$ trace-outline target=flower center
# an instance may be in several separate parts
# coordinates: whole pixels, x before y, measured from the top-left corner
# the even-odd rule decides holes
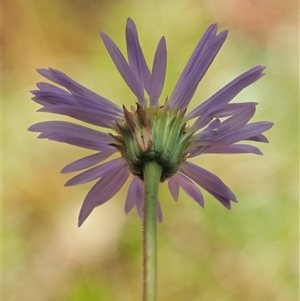
[[[130,112],[123,105],[124,114],[125,118],[116,123],[116,131],[119,135],[112,135],[116,142],[112,145],[118,149],[127,163],[132,173],[143,180],[143,176],[144,164],[150,161],[154,161],[162,167],[162,171],[161,182],[175,174],[178,170],[182,162],[184,162],[188,155],[187,148],[191,140],[193,133],[186,125],[184,118],[184,113],[180,113],[179,110],[170,110],[166,105],[161,107],[143,107],[137,104],[137,109]]]

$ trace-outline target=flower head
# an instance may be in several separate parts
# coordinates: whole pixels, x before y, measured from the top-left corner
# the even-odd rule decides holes
[[[33,91],[33,100],[43,106],[39,111],[65,115],[90,124],[109,129],[109,133],[92,129],[78,124],[62,121],[49,121],[38,123],[30,127],[30,131],[41,132],[38,137],[66,143],[96,151],[92,154],[69,164],[63,168],[62,173],[86,170],[67,181],[66,186],[81,184],[98,179],[85,198],[79,216],[79,226],[83,223],[93,209],[111,199],[121,188],[130,176],[132,177],[125,203],[125,213],[129,213],[135,206],[141,218],[143,217],[143,167],[145,162],[156,161],[162,168],[161,182],[167,180],[172,197],[177,201],[180,187],[203,208],[203,196],[196,184],[206,190],[228,209],[237,199],[233,193],[218,177],[186,160],[192,157],[207,153],[219,153],[228,154],[247,153],[262,154],[258,148],[247,144],[247,141],[269,142],[262,133],[271,128],[273,123],[265,121],[248,123],[254,114],[257,103],[252,102],[238,103],[229,103],[239,92],[262,77],[265,67],[256,66],[237,77],[220,90],[187,114],[187,107],[193,96],[199,83],[226,39],[227,30],[217,34],[217,24],[211,25],[206,31],[196,47],[184,69],[170,97],[159,102],[165,79],[167,55],[165,38],[161,37],[156,50],[151,71],[146,62],[139,41],[135,23],[128,18],[126,27],[127,61],[116,45],[105,33],[101,33],[102,39],[113,61],[122,77],[137,99],[136,109],[120,108],[112,102],[82,86],[61,72],[50,68],[36,70],[43,76],[61,87],[43,82],[37,84],[38,90]],[[117,152],[121,156],[104,163],[102,162]],[[158,201],[158,220],[162,220],[161,208]]]

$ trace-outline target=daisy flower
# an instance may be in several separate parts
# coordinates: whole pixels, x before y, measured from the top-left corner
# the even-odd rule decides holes
[[[180,188],[201,206],[205,206],[203,196],[198,186],[204,189],[229,210],[232,202],[237,202],[236,196],[218,177],[206,170],[188,161],[190,158],[210,153],[221,154],[231,154],[246,153],[261,154],[260,149],[246,142],[269,142],[262,133],[271,128],[273,123],[266,121],[249,123],[255,112],[257,102],[231,103],[232,99],[245,88],[262,77],[265,66],[256,66],[238,76],[204,102],[188,112],[187,108],[201,80],[225,41],[228,31],[223,31],[217,34],[217,25],[213,24],[206,31],[200,40],[183,70],[170,97],[165,97],[159,102],[165,79],[167,56],[165,37],[160,38],[154,57],[151,70],[146,62],[139,41],[136,26],[132,20],[128,18],[126,28],[127,60],[117,46],[105,33],[101,32],[102,39],[107,50],[123,79],[134,94],[133,101],[137,107],[121,108],[109,100],[93,92],[76,82],[60,71],[51,68],[36,70],[44,77],[56,85],[43,82],[37,84],[38,90],[33,91],[33,100],[43,107],[38,111],[64,115],[101,128],[97,130],[68,121],[46,121],[32,125],[28,130],[40,133],[38,137],[65,143],[89,149],[95,153],[69,164],[62,169],[62,173],[83,171],[67,182],[66,187],[98,180],[88,193],[81,208],[79,218],[79,227],[85,220],[94,208],[110,200],[121,188],[130,177],[131,181],[125,203],[126,214],[135,207],[143,219],[144,197],[144,167],[147,162],[156,162],[161,168],[160,182],[167,181],[171,196],[177,201]],[[158,201],[157,212],[158,221],[162,221],[162,211]],[[116,154],[120,156],[105,162],[105,160]]]

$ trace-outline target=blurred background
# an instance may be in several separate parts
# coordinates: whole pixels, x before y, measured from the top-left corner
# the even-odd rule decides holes
[[[165,183],[159,189],[165,219],[158,227],[158,300],[279,301],[298,301],[299,250],[298,245],[298,174],[299,158],[298,93],[299,69],[298,50],[299,34],[298,27],[299,11],[295,1],[247,0],[228,0],[142,1],[128,0],[122,1],[64,0],[42,1],[35,0],[3,2],[3,65],[2,69],[3,135],[3,301],[44,301],[111,300],[118,301],[141,300],[142,275],[141,222],[134,210],[127,217],[123,210],[128,184],[110,201],[94,210],[81,228],[77,228],[77,218],[81,204],[92,183],[69,188],[62,187],[71,175],[60,174],[60,170],[69,163],[91,153],[87,150],[35,138],[37,134],[26,131],[30,125],[43,120],[67,120],[59,116],[35,112],[40,107],[29,99],[36,83],[45,80],[35,72],[35,68],[50,67],[58,69],[92,90],[120,105],[134,104],[135,99],[113,64],[99,36],[99,29],[108,34],[124,52],[125,48],[124,32],[127,17],[131,17],[136,23],[147,61],[151,66],[155,49],[161,36],[166,36],[168,52],[167,78],[162,97],[170,95],[179,75],[202,34],[209,25],[217,22],[220,30],[229,29],[229,37],[200,85],[189,108],[196,106],[238,75],[256,65],[267,65],[266,76],[239,94],[235,101],[255,101],[259,103],[255,120],[270,120],[276,124],[267,134],[270,143],[259,145],[265,156],[245,155],[202,155],[193,161],[219,176],[237,195],[239,201],[229,212],[206,192],[204,210],[182,192],[178,203],[173,202]]]

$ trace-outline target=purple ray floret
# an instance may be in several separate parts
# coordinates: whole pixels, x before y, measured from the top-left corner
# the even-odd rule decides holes
[[[191,57],[183,71],[176,85],[174,90],[171,95],[169,101],[169,105],[174,108],[178,108],[184,111],[187,107],[190,101],[193,96],[200,81],[203,77],[223,44],[227,36],[228,32],[224,31],[217,35],[216,36],[217,26],[218,25],[214,24],[208,28],[206,32],[196,47]]]
[[[189,162],[186,162],[182,164],[180,171],[188,177],[195,181],[197,184],[206,190],[222,203],[226,208],[230,209],[230,201],[238,202],[235,196],[229,188],[217,177],[211,173]]]
[[[159,97],[160,97],[163,87],[165,79],[166,69],[167,56],[166,47],[166,41],[164,37],[160,39],[160,41],[157,48],[154,59],[153,63],[151,80],[150,81],[150,88],[148,94],[149,92],[150,104],[153,106],[157,106]]]
[[[129,213],[136,205],[137,211],[141,219],[143,218],[143,210],[144,204],[143,206],[144,190],[144,186],[142,181],[136,177],[134,177],[129,187],[125,203],[125,213]],[[162,212],[160,203],[158,200],[157,217],[159,222],[163,221],[162,220]]]
[[[128,19],[126,30],[126,37],[127,53],[129,65],[134,75],[142,90],[146,89],[149,94],[150,82],[150,77],[151,77],[149,69],[146,62],[140,45],[136,27],[132,19]]]
[[[32,99],[43,106],[39,111],[64,115],[98,126],[110,128],[114,127],[116,118],[120,118],[122,115],[122,110],[112,102],[80,85],[61,72],[50,68],[51,69],[38,69],[38,72],[43,76],[66,89],[67,91],[47,83],[38,83],[37,86],[40,90],[35,90],[31,92],[35,95]]]
[[[253,83],[264,75],[262,72],[266,68],[262,66],[258,66],[253,68],[252,68],[239,76],[229,83],[204,102],[198,106],[187,115],[187,118],[190,119],[201,115],[210,107],[217,106],[215,105],[225,104],[229,102],[240,92],[246,87]]]
[[[112,169],[107,173],[103,176],[100,179],[92,188],[87,195],[84,201],[80,211],[78,225],[80,226],[92,211],[95,207],[101,205],[112,198],[121,188],[124,184],[128,178],[130,174],[129,170],[125,164],[120,165]]]
[[[45,121],[32,125],[28,130],[40,133],[38,138],[61,142],[91,150],[95,153],[70,163],[62,169],[61,173],[80,172],[65,183],[66,187],[97,180],[86,196],[81,208],[78,221],[79,227],[94,209],[114,197],[130,177],[130,182],[124,209],[127,214],[135,207],[142,220],[144,211],[144,182],[143,167],[150,159],[160,164],[162,171],[161,182],[167,180],[169,190],[174,200],[178,201],[180,188],[200,206],[204,208],[204,198],[199,188],[204,189],[227,208],[231,209],[231,202],[237,202],[236,196],[217,176],[186,160],[201,154],[262,154],[258,147],[247,144],[249,141],[267,143],[268,139],[263,133],[272,127],[273,123],[268,121],[250,122],[256,111],[257,102],[232,103],[233,98],[245,88],[262,77],[265,66],[255,66],[237,77],[192,110],[186,114],[187,108],[200,82],[227,38],[228,31],[217,32],[217,25],[213,24],[206,31],[196,46],[168,99],[167,95],[161,97],[166,75],[167,54],[166,39],[162,36],[157,46],[151,68],[147,64],[140,44],[136,26],[132,19],[128,19],[125,32],[127,55],[127,59],[110,37],[101,31],[101,37],[110,56],[121,76],[133,94],[132,103],[138,102],[137,110],[121,108],[108,99],[95,93],[81,85],[60,71],[51,68],[36,70],[44,77],[53,83],[37,82],[37,89],[32,92],[34,101],[42,106],[38,111],[66,116],[86,124],[82,125],[67,121]],[[162,222],[162,208],[158,199],[157,212],[157,220]]]

